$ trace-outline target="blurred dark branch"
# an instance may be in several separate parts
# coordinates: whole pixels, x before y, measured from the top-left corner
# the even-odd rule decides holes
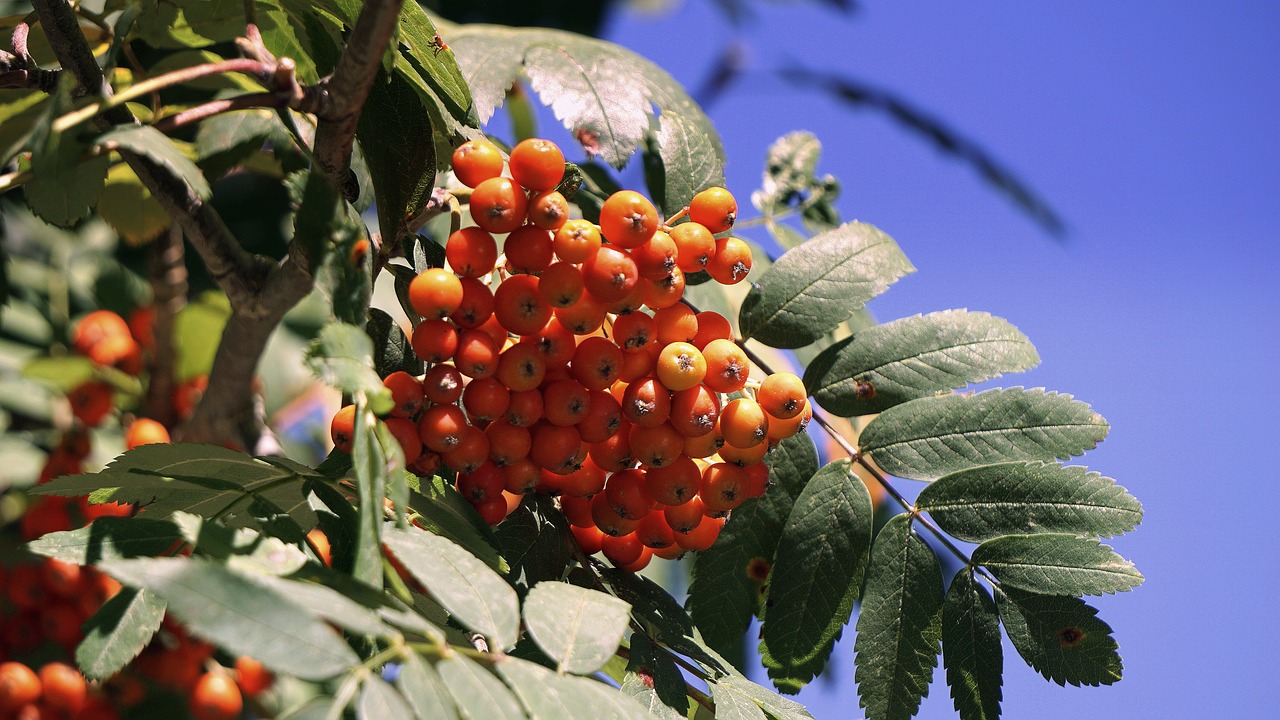
[[[975,168],[984,179],[1008,197],[1051,235],[1060,238],[1065,234],[1065,226],[1059,215],[1040,197],[978,144],[964,137],[933,117],[890,92],[852,79],[796,66],[792,66],[778,71],[784,79],[796,85],[817,88],[852,106],[872,108],[887,113],[892,119],[924,137],[941,150],[958,157]]]

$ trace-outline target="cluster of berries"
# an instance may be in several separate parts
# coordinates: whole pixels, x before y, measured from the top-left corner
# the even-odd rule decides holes
[[[490,524],[499,523],[529,491],[556,495],[577,539],[587,553],[601,552],[617,566],[638,571],[655,555],[667,558],[711,546],[731,509],[766,490],[769,472],[761,460],[772,444],[801,430],[811,415],[803,383],[794,374],[777,374],[757,383],[750,379],[748,357],[732,339],[730,321],[715,312],[697,312],[682,302],[687,272],[705,271],[720,283],[739,283],[751,269],[750,247],[736,237],[715,237],[731,229],[737,213],[736,199],[724,188],[705,189],[691,201],[685,222],[662,221],[651,201],[632,191],[617,191],[602,204],[598,223],[570,218],[567,200],[557,191],[565,166],[561,150],[549,140],[523,140],[510,153],[504,178],[502,153],[489,142],[470,141],[454,152],[452,169],[461,183],[473,188],[468,202],[475,225],[452,232],[444,247],[448,267],[424,270],[408,286],[408,302],[423,319],[411,333],[411,346],[429,368],[420,378],[399,370],[383,379],[395,402],[384,423],[403,448],[408,469],[427,477],[444,466],[457,473],[457,488]],[[335,446],[350,452],[355,408],[347,405],[334,416],[331,428]]]

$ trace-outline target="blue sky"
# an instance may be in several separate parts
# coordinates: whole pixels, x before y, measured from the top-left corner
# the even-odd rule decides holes
[[[1280,42],[1280,2],[1025,2],[957,3],[868,0],[849,18],[812,4],[756,3],[757,21],[734,28],[705,0],[695,0],[661,16],[624,12],[611,19],[608,37],[650,57],[693,88],[724,43],[735,36],[751,48],[748,72],[711,110],[729,153],[729,187],[742,198],[758,185],[763,153],[773,138],[793,130],[812,130],[825,144],[821,169],[843,180],[843,216],[872,222],[893,236],[920,270],[872,304],[881,320],[961,306],[1008,318],[1037,343],[1042,367],[1003,383],[1050,387],[1087,400],[1114,425],[1109,440],[1080,461],[1126,485],[1146,506],[1146,521],[1113,545],[1146,573],[1147,583],[1135,592],[1091,600],[1116,631],[1126,665],[1124,681],[1109,688],[1061,689],[1044,681],[1006,645],[1005,714],[1009,717],[1271,717],[1277,704],[1277,566],[1275,433],[1280,430],[1280,381],[1274,367],[1280,346],[1280,250],[1276,247],[1280,216]],[[1065,241],[1053,240],[963,165],[923,142],[879,113],[847,110],[813,92],[789,88],[770,71],[792,60],[893,90],[986,148],[1049,201],[1069,225]],[[849,637],[837,648],[832,683],[819,683],[800,697],[820,719],[858,717]],[[939,670],[920,718],[955,717]]]

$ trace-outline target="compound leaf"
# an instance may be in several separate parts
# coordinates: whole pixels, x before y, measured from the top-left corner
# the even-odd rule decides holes
[[[1030,369],[1039,363],[1039,357],[1029,340],[1007,321],[984,313],[954,309],[896,320],[867,328],[821,352],[806,369],[803,381],[816,401],[827,411],[847,417],[876,413],[903,402],[993,378],[1002,374]]]
[[[890,237],[874,227],[865,223],[851,222],[815,236],[803,244],[786,252],[763,273],[742,304],[738,322],[744,336],[777,348],[795,348],[810,344],[833,329],[897,280],[915,269]]]
[[[1121,680],[1123,665],[1110,626],[1097,617],[1097,610],[1075,597],[1030,594],[1001,586],[996,588],[995,595],[1000,618],[1012,643],[1024,660],[1046,678],[1060,685],[1109,685]]]
[[[851,473],[848,459],[830,463],[816,473],[796,500],[782,532],[771,574],[762,627],[761,655],[772,676],[786,678],[790,684],[804,685],[825,664],[837,637],[848,620],[862,584],[872,541],[873,508],[867,487]]]
[[[470,553],[449,539],[416,528],[402,529],[389,525],[384,529],[382,540],[396,558],[431,595],[463,625],[489,638],[496,648],[507,649],[516,645],[519,631],[519,608],[515,590],[499,575]]]
[[[999,720],[1002,694],[1003,659],[998,617],[995,602],[983,587],[976,582],[971,569],[965,569],[956,574],[946,595],[942,612],[942,636],[943,662],[954,705],[961,720]]]
[[[630,606],[625,602],[605,593],[557,581],[544,581],[534,586],[525,598],[524,615],[526,628],[539,647],[556,662],[559,671],[580,674],[589,674],[604,665],[617,649],[628,626]]]
[[[893,517],[876,536],[857,626],[855,677],[862,706],[870,720],[905,720],[914,716],[927,693],[937,659],[941,637],[941,612],[944,598],[939,562],[932,549],[912,531],[910,516],[905,514]]]
[[[343,672],[359,662],[356,655],[330,626],[281,593],[230,571],[224,566],[199,559],[177,558],[147,558],[103,561],[100,568],[124,584],[151,591],[168,603],[168,610],[194,634],[222,647],[234,655],[250,655],[274,671],[309,680],[322,680]]]
[[[917,507],[929,513],[941,528],[954,537],[971,542],[980,542],[1004,535],[1051,532],[1103,537],[1126,533],[1140,522],[1143,512],[1140,503],[1113,480],[1079,466],[1064,466],[1057,463],[1017,462],[983,466],[946,475],[923,489],[917,499]]]
[[[979,545],[972,554],[973,563],[987,568],[1003,586],[1043,594],[1076,596],[1108,594],[1130,590],[1142,582],[1143,577],[1132,564],[1096,539],[1056,533],[1028,534],[994,538]]]
[[[1087,405],[1068,396],[1039,389],[1010,388],[990,390],[972,395],[949,395],[916,399],[885,410],[863,430],[860,440],[862,452],[869,454],[884,471],[900,477],[929,481],[971,467],[1004,462],[1064,459],[1081,454],[1105,438],[1110,425]]]

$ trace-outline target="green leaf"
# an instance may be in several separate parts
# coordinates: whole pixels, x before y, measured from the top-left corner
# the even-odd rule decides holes
[[[533,663],[514,658],[507,658],[496,665],[496,669],[527,709],[532,720],[655,720],[636,701],[612,688],[597,681],[579,677],[560,675]]]
[[[515,590],[496,573],[474,556],[450,540],[415,528],[402,529],[389,526],[384,530],[383,541],[399,561],[458,622],[490,639],[496,649],[507,649],[515,646],[519,633],[519,608]]]
[[[31,161],[32,178],[24,185],[24,195],[28,206],[34,214],[57,227],[70,227],[89,216],[102,190],[109,166],[109,157],[105,153],[89,156],[91,138],[89,130],[82,124],[63,132],[54,129],[54,120],[73,109],[71,91],[75,84],[74,79],[68,76],[63,78],[46,108],[46,112],[32,129],[28,145],[32,152]]]
[[[211,518],[216,516],[229,526],[261,528],[286,516],[301,526],[315,527],[315,516],[308,503],[306,485],[311,480],[323,480],[218,446],[183,443],[145,445],[118,456],[102,472],[65,476],[29,489],[31,493],[70,496],[89,495],[91,503],[111,502],[142,503],[151,520],[161,520],[180,510]]]
[[[357,634],[386,638],[399,639],[400,633],[386,623],[372,610],[336,589],[315,583],[270,576],[255,577],[256,582],[277,591],[281,595],[289,598],[303,608],[311,615]]]
[[[895,516],[880,531],[874,543],[857,627],[855,674],[860,700],[869,720],[908,719],[915,715],[931,681],[939,650],[943,596],[942,578],[938,560],[932,549],[912,531],[910,515]]]
[[[167,174],[170,178],[187,186],[199,197],[207,200],[212,193],[208,182],[196,164],[186,157],[174,142],[154,127],[146,126],[136,126],[112,130],[102,135],[97,141],[104,147],[141,156]]]
[[[812,720],[813,716],[799,703],[784,697],[735,673],[716,682],[716,689],[731,688],[737,694],[747,697],[765,711],[768,715],[777,720]]]
[[[102,560],[161,555],[185,539],[178,527],[170,521],[139,517],[127,518],[106,516],[96,519],[92,524],[77,529],[46,534],[28,544],[27,549],[36,554],[79,565],[93,565]]]
[[[556,662],[559,671],[587,675],[599,669],[616,651],[628,626],[630,606],[625,602],[605,593],[561,582],[544,581],[532,588],[525,600],[524,615],[526,628],[539,647]]]
[[[903,402],[993,378],[1005,373],[1027,370],[1039,364],[1039,357],[1029,340],[1008,322],[985,313],[951,310],[906,318],[862,330],[823,351],[805,370],[804,383],[816,401],[827,411],[847,417],[876,413]]]
[[[383,573],[382,544],[383,510],[388,460],[375,430],[378,421],[362,394],[357,397],[353,426],[354,433],[352,454],[353,472],[358,494],[358,518],[353,553],[354,557],[353,576],[366,584],[380,589]]]
[[[917,499],[917,508],[928,512],[940,527],[952,536],[971,542],[980,542],[1004,535],[1053,532],[1102,537],[1123,534],[1141,522],[1143,511],[1139,502],[1113,480],[1079,466],[1065,466],[1055,463],[1023,463],[1019,462],[983,466],[946,475],[923,489]]]
[[[334,187],[314,168],[308,173],[295,173],[285,180],[292,194],[297,194],[299,206],[293,217],[294,221],[293,243],[302,248],[313,266],[320,266],[316,276],[317,285],[331,298],[335,318],[343,323],[359,326],[365,324],[372,290],[372,261],[366,257],[356,262],[357,243],[367,242],[366,229],[355,210],[340,197]]]
[[[403,661],[399,674],[396,679],[396,685],[419,720],[450,720],[456,716],[452,702],[436,670],[416,653],[410,653]]]
[[[128,165],[120,163],[109,170],[103,189],[98,198],[95,210],[98,216],[105,220],[128,245],[136,246],[151,242],[170,226],[171,220],[161,204],[151,194]]]
[[[667,178],[697,180],[722,174],[724,150],[709,120],[677,82],[664,70],[641,56],[612,43],[557,30],[504,28],[499,26],[469,25],[459,28],[449,39],[473,96],[480,122],[487,122],[523,69],[531,87],[562,123],[588,146],[588,152],[621,169],[649,132],[654,104],[663,116],[673,116],[664,132],[666,147],[662,152]],[[711,147],[711,155],[679,155],[681,146],[691,149]],[[678,135],[706,134],[706,140],[682,142]],[[659,202],[665,207],[677,188],[673,186]]]
[[[795,500],[819,468],[816,446],[808,433],[800,433],[781,441],[763,460],[769,468],[771,484],[764,496],[746,502],[732,513],[715,544],[709,549],[698,554],[694,563],[687,604],[691,616],[708,644],[721,654],[730,655],[741,648],[742,639],[759,604],[763,581],[773,564],[779,541]]]
[[[335,387],[345,393],[353,394],[362,392],[367,394],[376,413],[391,409],[391,397],[374,368],[372,342],[367,334],[356,326],[343,323],[331,323],[323,328],[308,350],[305,362],[314,374],[322,381]]]
[[[977,466],[1004,462],[1066,459],[1089,450],[1106,437],[1110,425],[1087,405],[1069,396],[1038,389],[1011,388],[990,390],[972,395],[952,395],[921,398],[887,409],[868,425],[860,435],[861,450],[889,474],[912,479],[933,480],[947,474]]]
[[[294,142],[284,125],[273,111],[263,108],[253,108],[217,115],[200,122],[195,139],[199,163],[209,175],[216,178],[262,151],[267,144],[290,146]]]
[[[633,698],[651,714],[663,720],[683,720],[689,703],[686,693],[684,677],[670,656],[658,650],[645,634],[633,633],[630,639],[630,655],[626,668],[627,672],[621,685],[621,692]]]
[[[779,348],[802,347],[825,335],[904,275],[915,269],[891,238],[871,225],[853,222],[815,236],[805,243],[785,253],[763,273],[742,304],[738,320],[743,336]]]
[[[404,699],[393,686],[374,674],[365,679],[356,707],[356,717],[360,720],[410,720],[415,715]]]
[[[218,645],[234,655],[249,655],[259,660],[271,670],[309,680],[327,679],[359,663],[357,656],[330,627],[285,596],[217,565],[200,559],[160,558],[111,560],[101,564],[100,568],[124,584],[151,591],[167,602],[169,611],[195,635]]]
[[[653,581],[640,575],[616,568],[609,568],[600,572],[601,578],[618,597],[631,605],[633,618],[640,622],[651,637],[701,665],[714,675],[723,675],[729,673],[732,666],[704,643],[685,612],[678,603],[664,588]]]
[[[805,200],[812,192],[822,189],[823,184],[816,176],[816,167],[822,148],[821,142],[810,132],[797,131],[778,138],[769,146],[760,190],[753,193],[751,198],[754,206],[766,216],[776,215],[786,210],[793,202]]]
[[[1002,694],[1003,659],[998,617],[995,602],[983,587],[975,581],[972,569],[962,569],[954,578],[946,596],[942,613],[942,635],[943,661],[955,708],[961,720],[999,720]]]
[[[1145,579],[1133,565],[1096,539],[1056,533],[1027,535],[1014,535],[995,538],[979,545],[972,554],[972,562],[989,570],[1003,586],[1042,594],[1075,596],[1108,594],[1130,590]]]
[[[867,487],[851,472],[849,460],[837,460],[820,469],[797,498],[784,527],[769,581],[761,634],[760,654],[772,677],[785,679],[788,686],[800,687],[810,681],[825,665],[836,640],[849,619],[863,582],[872,542],[873,507]]]
[[[150,591],[124,588],[103,604],[85,624],[83,640],[75,651],[77,665],[88,679],[103,680],[115,674],[141,653],[159,628],[165,615],[166,603]]]
[[[214,290],[200,295],[194,302],[190,302],[178,312],[175,318],[174,345],[177,350],[178,358],[175,368],[175,379],[187,380],[210,372],[226,324],[231,314],[230,304],[225,295]]]
[[[691,116],[675,110],[664,110],[658,121],[658,131],[652,136],[657,150],[656,159],[661,170],[661,193],[650,183],[649,187],[658,206],[666,217],[673,216],[688,204],[697,193],[709,187],[725,185],[724,167],[725,161],[724,150],[706,116],[699,112]]]
[[[421,100],[408,81],[400,77],[389,79],[381,71],[374,82],[360,116],[357,135],[373,180],[380,229],[386,242],[394,241],[409,232],[409,222],[423,210],[430,198],[436,174],[438,155],[431,118],[422,108]]]
[[[561,580],[566,567],[572,565],[573,541],[567,521],[550,499],[530,494],[497,528],[495,534],[502,556],[509,564],[508,580],[522,593],[543,580]]]
[[[437,663],[436,668],[444,685],[453,697],[459,716],[465,720],[523,720],[525,716],[516,698],[498,678],[477,663],[466,656],[454,653]],[[521,661],[510,659],[504,663],[516,663]]]
[[[77,355],[58,357],[37,357],[26,363],[22,369],[22,376],[37,381],[65,393],[86,382],[95,378],[97,374],[95,365],[89,358]]]
[[[748,697],[731,685],[717,683],[711,688],[716,710],[715,716],[717,720],[766,720],[762,709]]]
[[[494,532],[480,517],[474,508],[456,489],[452,484],[439,477],[421,480],[420,493],[410,493],[410,508],[419,515],[417,522],[426,529],[451,540],[478,558],[495,571],[504,574],[511,570],[506,561],[496,550]]]
[[[374,349],[374,369],[382,378],[397,371],[404,371],[416,376],[423,374],[423,363],[412,350],[409,339],[397,323],[384,311],[378,308],[370,308],[368,321],[364,330],[370,336]]]
[[[1123,665],[1110,626],[1096,617],[1098,611],[1075,597],[1038,595],[997,587],[995,593],[1000,618],[1012,643],[1024,660],[1046,678],[1060,685],[1088,686],[1109,685],[1121,680]]]

